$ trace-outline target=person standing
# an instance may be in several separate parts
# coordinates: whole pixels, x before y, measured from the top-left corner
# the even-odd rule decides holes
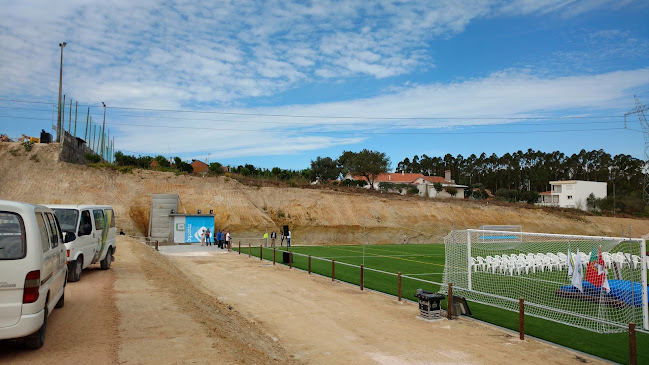
[[[211,233],[209,229],[210,228],[208,228],[205,234],[206,240],[206,246],[211,246]]]
[[[289,229],[287,237],[287,247],[290,247],[291,245],[291,232]]]
[[[283,242],[285,238],[284,234],[283,233],[282,231],[281,236],[280,247],[284,246],[283,245]]]
[[[264,242],[264,247],[268,247],[268,232],[265,232],[263,236]]]
[[[215,243],[217,246],[217,247],[221,248],[221,230],[218,230],[215,236]]]
[[[225,240],[225,245],[228,249],[230,246],[231,240],[231,236],[229,230],[226,231]]]
[[[273,231],[271,234],[271,247],[275,247],[275,243],[277,236],[276,231]]]
[[[201,230],[200,239],[201,237],[200,243],[201,241],[201,246],[205,246],[205,241],[206,235],[205,230]]]

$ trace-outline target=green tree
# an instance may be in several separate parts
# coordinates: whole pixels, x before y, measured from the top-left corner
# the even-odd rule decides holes
[[[311,162],[310,176],[314,179],[323,182],[327,182],[335,179],[341,174],[341,169],[339,165],[337,160],[334,160],[329,157],[322,158],[318,156],[315,161],[313,159]]]
[[[365,149],[357,153],[346,151],[345,150],[338,160],[341,165],[341,170],[354,175],[359,175],[366,178],[371,187],[379,173],[386,173],[390,167],[390,160],[385,153]]]
[[[159,155],[154,158],[154,159],[157,163],[159,167],[163,168],[167,168],[170,167],[170,163],[168,159],[161,155]]]
[[[213,162],[209,164],[208,168],[208,172],[213,175],[220,175],[224,173],[222,164],[218,162]]]

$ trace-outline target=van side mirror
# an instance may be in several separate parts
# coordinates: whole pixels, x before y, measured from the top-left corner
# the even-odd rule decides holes
[[[64,243],[66,243],[74,241],[76,239],[76,235],[72,232],[64,232]]]

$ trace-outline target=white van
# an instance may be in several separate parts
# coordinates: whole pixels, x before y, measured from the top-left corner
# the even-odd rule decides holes
[[[61,231],[53,211],[45,207],[25,203],[0,200],[0,339],[24,338],[25,346],[35,350],[44,344],[47,318],[54,308],[64,307],[64,293],[67,275],[66,254]]]
[[[99,261],[101,269],[106,270],[110,268],[116,248],[116,230],[114,212],[112,206],[88,205],[48,205],[55,213],[60,223],[66,242],[68,269],[68,281],[72,282],[80,280],[82,270]]]

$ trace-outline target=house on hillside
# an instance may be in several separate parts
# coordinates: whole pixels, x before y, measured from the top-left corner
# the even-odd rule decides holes
[[[194,160],[191,164],[194,173],[206,174],[208,171],[208,166],[207,164],[203,162],[198,160]]]
[[[550,181],[551,189],[548,191],[540,193],[540,197],[537,205],[546,206],[553,206],[565,208],[574,208],[583,210],[587,210],[587,198],[592,194],[599,199],[607,197],[607,182],[600,182],[576,180],[570,180],[568,181]]]
[[[382,173],[378,175],[374,181],[372,188],[376,190],[381,190],[382,183],[403,184],[413,186],[417,188],[420,196],[431,197],[442,197],[451,198],[451,197],[463,199],[465,190],[467,186],[455,184],[451,177],[450,170],[446,170],[444,178],[437,176],[425,176],[419,173],[407,173],[403,172],[391,173]],[[354,176],[347,174],[344,180],[366,180],[361,176]],[[388,189],[388,191],[406,194],[406,189],[402,189],[398,191],[394,189]],[[443,189],[439,192],[435,189],[435,183],[439,183]],[[454,196],[447,192],[447,188],[449,190],[455,189],[456,193]],[[369,188],[368,184],[365,188]]]

